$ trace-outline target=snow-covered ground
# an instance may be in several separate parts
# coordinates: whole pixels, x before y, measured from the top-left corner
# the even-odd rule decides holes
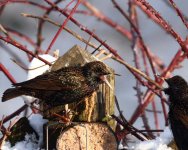
[[[173,138],[172,132],[171,131],[169,127],[166,127],[164,130],[164,132],[160,134],[161,135],[154,140],[150,140],[137,143],[135,147],[132,149],[139,150],[173,150],[167,146]]]

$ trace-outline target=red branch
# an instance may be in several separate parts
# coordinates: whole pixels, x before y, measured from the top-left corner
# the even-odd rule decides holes
[[[75,11],[81,2],[81,0],[78,0],[75,6],[70,13],[70,14],[63,23],[62,26],[61,26],[52,40],[49,46],[48,47],[48,48],[45,53],[47,54],[47,52],[48,54],[51,48],[55,42],[57,38],[61,32],[64,28],[67,23],[73,15]],[[69,3],[70,5],[73,1],[73,0]]]
[[[75,19],[71,17],[70,16],[70,20],[75,24],[82,30],[89,34],[90,35],[102,44],[103,44],[103,46],[107,48],[112,54],[115,54],[113,55],[120,59],[123,60],[119,54],[118,54],[116,50],[111,47],[107,44],[95,34],[90,30],[86,27],[80,23]],[[56,5],[50,1],[49,0],[45,0],[46,2],[52,6],[62,14],[67,17],[70,15],[61,9]]]
[[[164,31],[165,31],[171,34],[174,38],[179,44],[184,52],[188,52],[188,49],[185,44],[183,40],[174,30],[167,21],[163,19],[163,18],[149,3],[144,0],[134,0],[134,1],[145,13],[147,15],[154,21],[164,29]]]
[[[12,83],[16,83],[16,81],[12,75],[10,73],[2,63],[0,63],[0,69]]]
[[[5,27],[6,30],[11,33],[26,41],[33,46],[33,47],[37,49],[38,53],[42,53],[42,49],[41,51],[40,47],[38,47],[32,39],[26,35],[15,30],[10,28],[7,28]]]
[[[131,34],[128,30],[129,29],[127,29],[123,26],[122,26],[116,22],[112,20],[108,17],[106,16],[100,11],[90,3],[87,1],[83,1],[83,5],[85,5],[93,14],[96,18],[102,21],[111,27],[119,32],[123,35],[127,37],[128,39],[132,39],[132,35]]]
[[[0,7],[4,6],[8,4],[14,3],[18,3],[29,4],[40,8],[41,9],[47,10],[49,8],[44,6],[45,5],[41,5],[38,3],[33,2],[25,0],[5,0],[4,2],[0,2]]]
[[[174,8],[181,19],[183,23],[186,27],[188,30],[188,24],[182,13],[178,7],[176,5],[173,0],[169,0],[173,8]]]
[[[17,116],[27,108],[29,106],[26,104],[24,105],[17,110],[11,114],[7,116],[3,119],[3,123],[5,123],[10,120],[16,116]],[[0,122],[1,124],[1,120]]]
[[[51,66],[51,63],[47,61],[39,56],[34,54],[30,51],[24,46],[14,40],[11,39],[7,37],[4,37],[0,35],[0,39],[8,43],[9,43],[14,46],[25,52],[30,55],[36,58],[37,58],[50,66]]]

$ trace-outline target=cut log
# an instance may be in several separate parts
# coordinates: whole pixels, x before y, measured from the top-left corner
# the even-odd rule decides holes
[[[83,123],[70,127],[66,128],[68,129],[63,130],[59,137],[57,141],[57,145],[56,146],[57,150],[80,150],[78,149],[87,150],[115,150],[118,148],[118,144],[117,139],[114,134],[113,132],[106,124],[102,123]]]

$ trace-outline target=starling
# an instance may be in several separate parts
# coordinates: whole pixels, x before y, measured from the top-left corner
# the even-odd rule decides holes
[[[172,132],[174,137],[174,139],[179,150],[188,150],[188,86],[187,82],[181,77],[179,76],[175,76],[166,80],[167,84],[168,82],[169,87],[164,89],[165,94],[169,95],[169,100],[170,104],[169,109],[169,120],[171,127]]]
[[[94,62],[87,63],[83,66],[67,67],[62,68],[56,71],[50,72],[45,73],[34,78],[30,80],[24,82],[13,84],[14,88],[10,88],[5,91],[2,98],[2,102],[6,101],[13,98],[23,95],[31,96],[39,99],[44,101],[46,104],[54,106],[67,104],[70,103],[81,100],[86,97],[91,95],[99,86],[101,84],[105,82],[107,83],[106,76],[107,75],[111,73],[105,64],[99,61],[92,61]]]

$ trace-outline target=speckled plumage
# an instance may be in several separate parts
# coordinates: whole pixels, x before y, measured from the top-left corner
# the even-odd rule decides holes
[[[170,106],[169,107],[169,120],[174,138],[175,141],[179,149],[180,150],[187,150],[188,148],[188,86],[187,82],[181,77],[179,76],[175,76],[169,79],[165,79],[168,84],[170,86],[163,91],[168,95],[169,95]]]
[[[111,73],[109,71],[105,64],[99,61],[96,61],[85,64],[84,66],[78,67],[66,67],[59,70],[53,72],[49,72],[42,75],[36,77],[30,80],[24,82],[13,84],[14,88],[7,89],[4,93],[1,101],[5,101],[13,98],[18,96],[25,95],[31,96],[43,100],[48,104],[53,105],[65,104],[75,102],[73,101],[78,101],[86,97],[91,95],[98,87],[98,86],[104,82],[101,78],[101,76],[107,75]]]

